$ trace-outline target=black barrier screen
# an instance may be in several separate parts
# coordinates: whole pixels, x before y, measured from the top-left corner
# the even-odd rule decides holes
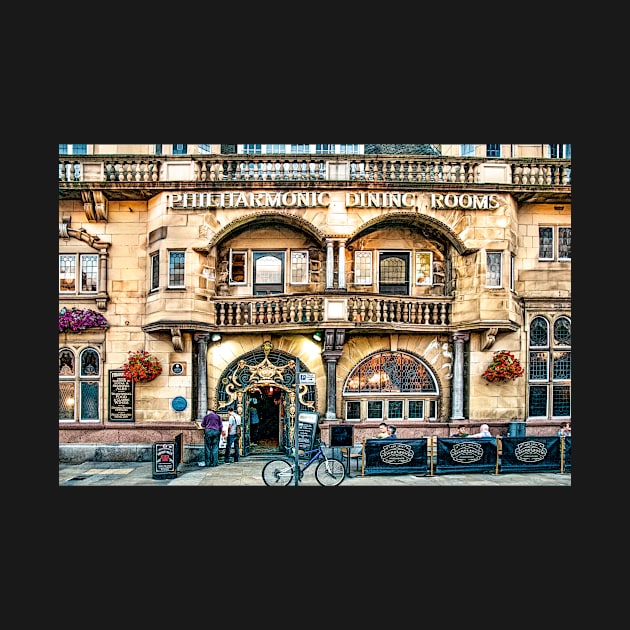
[[[497,449],[496,438],[438,438],[436,463],[434,471],[437,474],[460,473],[495,472],[497,463]]]
[[[564,464],[563,469],[566,473],[566,471],[571,471],[571,467],[572,437],[564,437],[564,455],[563,453],[564,460]]]
[[[409,473],[426,474],[428,469],[427,450],[427,438],[407,439],[367,439],[364,443],[364,474],[405,474]]]
[[[329,428],[330,432],[330,447],[349,447],[353,446],[353,425],[348,424],[348,425],[339,424],[337,425],[331,424]]]
[[[554,436],[541,437],[507,437],[501,438],[502,448],[500,467],[500,472],[523,472],[560,471],[560,437]]]

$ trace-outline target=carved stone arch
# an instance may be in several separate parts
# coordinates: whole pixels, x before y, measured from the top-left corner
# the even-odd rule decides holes
[[[237,218],[226,225],[214,234],[208,244],[208,250],[215,247],[229,236],[234,235],[243,230],[251,227],[251,223],[256,225],[287,224],[307,234],[321,247],[325,247],[326,238],[323,233],[310,222],[300,217],[288,213],[273,211],[262,211],[245,215]]]
[[[475,252],[478,249],[467,248],[465,244],[451,228],[441,221],[430,216],[405,212],[390,212],[374,218],[364,224],[348,239],[347,244],[351,244],[368,234],[386,227],[397,227],[402,226],[406,228],[414,227],[423,232],[430,238],[450,244],[459,254],[464,256]]]

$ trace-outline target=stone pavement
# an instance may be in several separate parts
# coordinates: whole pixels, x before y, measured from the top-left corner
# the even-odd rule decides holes
[[[269,458],[250,456],[241,459],[238,463],[221,464],[214,468],[201,467],[196,463],[181,463],[177,468],[177,476],[173,479],[154,479],[152,473],[152,462],[100,462],[90,461],[79,464],[69,464],[59,463],[59,487],[111,486],[232,486],[267,487],[262,480],[261,470]],[[410,474],[392,475],[361,475],[360,470],[355,472],[354,468],[339,487],[376,486],[526,486],[571,486],[571,474],[555,472],[457,474],[447,474],[424,476]],[[319,486],[314,477],[314,464],[306,472],[299,486]]]

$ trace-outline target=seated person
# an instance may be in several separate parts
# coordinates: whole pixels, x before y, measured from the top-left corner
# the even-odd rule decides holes
[[[387,425],[385,422],[381,422],[379,426],[379,431],[376,437],[376,438],[381,439],[385,438],[388,436],[387,429]]]
[[[571,437],[571,426],[569,422],[565,422],[558,431],[557,435],[561,437]]]
[[[480,427],[480,431],[477,433],[469,435],[468,437],[476,438],[479,437],[493,437],[489,430],[489,425],[484,423]]]
[[[397,439],[396,431],[396,427],[394,425],[391,425],[387,426],[387,435],[385,439]]]
[[[468,433],[466,427],[462,425],[460,425],[457,430],[458,431],[450,436],[451,437],[468,437]]]

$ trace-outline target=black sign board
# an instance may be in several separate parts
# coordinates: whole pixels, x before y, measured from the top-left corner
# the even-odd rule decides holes
[[[313,446],[317,424],[317,413],[306,413],[304,412],[299,414],[298,419],[298,450],[305,450],[303,451],[311,450]]]
[[[350,447],[354,445],[353,432],[353,425],[349,424],[332,424],[329,426],[330,436],[330,447]]]
[[[177,474],[178,454],[177,442],[173,441],[154,442],[153,449],[153,478],[158,479],[167,479],[176,478]]]
[[[134,410],[134,383],[126,380],[124,376],[124,371],[121,369],[117,370],[109,370],[109,420],[114,421],[133,422]]]

